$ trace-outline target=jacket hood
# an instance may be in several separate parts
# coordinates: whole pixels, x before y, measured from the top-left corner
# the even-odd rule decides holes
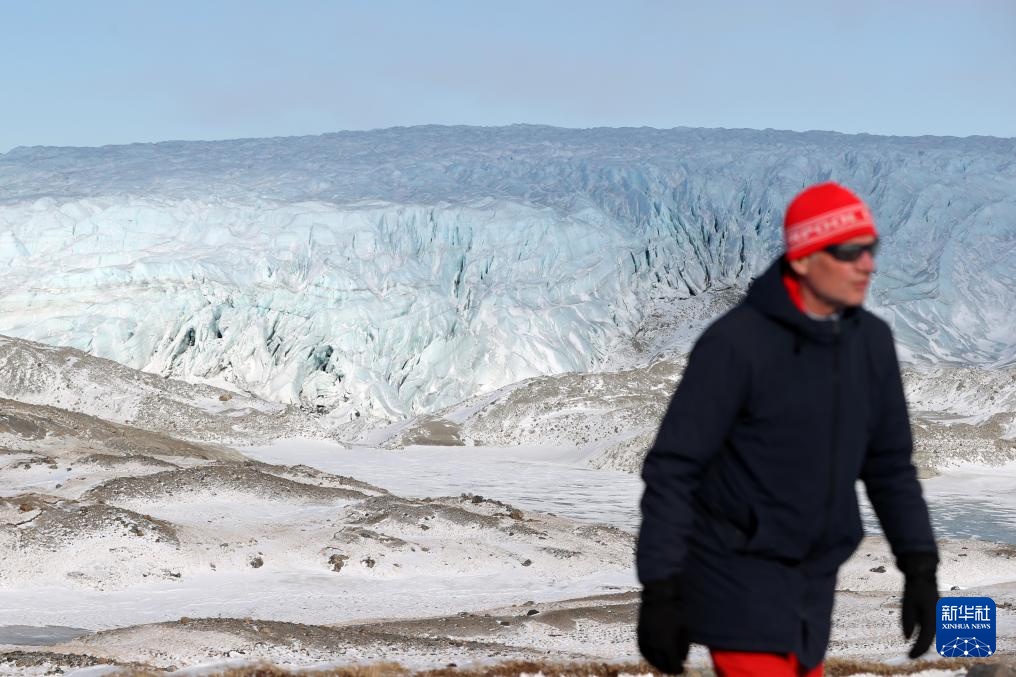
[[[750,285],[745,302],[767,317],[791,330],[800,338],[822,343],[834,342],[840,330],[840,322],[812,319],[798,309],[792,301],[783,281],[783,276],[789,269],[785,259],[781,256],[772,263],[767,270]],[[857,309],[852,307],[844,310],[840,318],[847,319],[856,314]]]

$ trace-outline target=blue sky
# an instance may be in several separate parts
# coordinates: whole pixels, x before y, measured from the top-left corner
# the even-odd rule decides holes
[[[20,145],[93,145],[176,139],[209,139],[294,135],[428,123],[494,125],[522,122],[568,126],[732,127],[833,130],[852,133],[1016,136],[1016,3],[1008,0],[777,1],[769,2],[632,0],[452,1],[299,1],[158,0],[114,1],[0,0],[0,153]]]

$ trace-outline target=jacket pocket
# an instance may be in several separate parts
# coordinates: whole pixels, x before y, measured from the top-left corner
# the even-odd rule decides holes
[[[706,528],[715,541],[725,549],[740,553],[745,551],[749,544],[756,535],[758,530],[758,520],[754,510],[747,506],[737,517],[704,504],[702,514]]]

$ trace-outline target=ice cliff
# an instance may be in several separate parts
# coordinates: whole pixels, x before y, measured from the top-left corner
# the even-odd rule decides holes
[[[539,374],[612,368],[685,348],[690,337],[670,321],[709,299],[733,297],[779,253],[781,209],[802,186],[826,179],[842,180],[870,202],[884,241],[870,306],[893,323],[903,359],[918,365],[955,363],[988,367],[1016,362],[1016,139],[907,138],[744,130],[564,129],[515,125],[507,128],[417,127],[308,137],[210,142],[177,142],[96,148],[19,148],[0,156],[0,333],[76,348],[150,372],[247,390],[260,396],[325,411],[344,421],[362,416],[393,419],[450,405],[471,395]],[[652,350],[619,351],[640,335],[656,335]]]

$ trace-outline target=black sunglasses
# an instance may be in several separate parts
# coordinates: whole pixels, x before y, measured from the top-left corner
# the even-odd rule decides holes
[[[877,239],[872,242],[867,244],[837,244],[828,246],[822,249],[837,260],[845,262],[852,262],[858,260],[864,252],[869,252],[873,258],[876,254],[879,246],[879,240]]]

